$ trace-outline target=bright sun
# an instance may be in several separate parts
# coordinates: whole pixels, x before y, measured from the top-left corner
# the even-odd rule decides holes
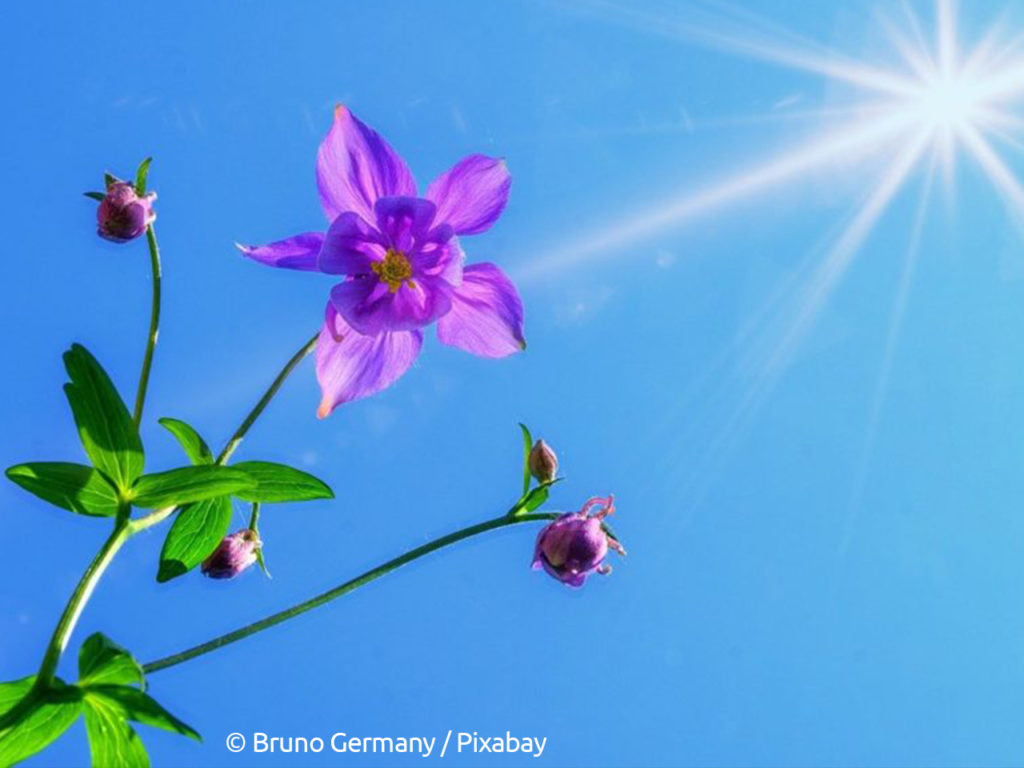
[[[970,124],[976,115],[978,104],[977,95],[979,90],[976,84],[962,78],[938,76],[935,80],[925,83],[915,103],[916,112],[924,123],[938,129],[947,129],[955,131]]]

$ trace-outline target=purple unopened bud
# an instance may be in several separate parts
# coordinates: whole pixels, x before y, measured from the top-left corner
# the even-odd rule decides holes
[[[556,454],[543,439],[538,439],[532,448],[528,457],[528,465],[531,475],[541,483],[549,483],[554,480],[558,469],[558,460]]]
[[[614,512],[614,496],[590,498],[579,511],[562,515],[542,529],[537,539],[532,567],[536,570],[542,567],[553,577],[572,587],[582,587],[587,576],[594,572],[604,575],[611,572],[611,567],[603,562],[610,548],[624,556],[625,551],[619,542],[607,534],[602,527],[602,520]]]
[[[108,187],[105,197],[100,203],[97,211],[98,233],[100,237],[115,242],[127,242],[136,238],[143,234],[148,226],[155,221],[156,215],[152,205],[156,198],[156,192],[151,192],[143,197],[139,196],[131,183],[124,181],[113,181]]]
[[[261,542],[256,531],[247,528],[238,531],[224,538],[218,547],[202,564],[201,568],[203,574],[211,578],[222,579],[234,578],[253,565],[257,560],[257,551],[261,546]]]

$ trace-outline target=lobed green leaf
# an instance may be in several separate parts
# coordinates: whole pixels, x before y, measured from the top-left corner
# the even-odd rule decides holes
[[[82,693],[77,687],[65,685],[58,680],[53,683],[53,687],[33,698],[31,702],[16,718],[14,722],[0,730],[0,766],[10,766],[46,748],[70,727],[82,711]],[[21,690],[20,700],[31,689],[32,677],[4,685],[0,688],[15,686],[15,691]],[[9,700],[12,694],[0,694],[4,700]]]
[[[189,726],[172,715],[150,696],[134,687],[117,685],[91,685],[83,689],[91,696],[97,697],[114,709],[125,719],[149,725],[187,736],[198,741],[202,740],[199,734]]]
[[[256,482],[245,472],[235,468],[214,465],[186,467],[141,476],[130,492],[130,499],[134,505],[143,508],[161,508],[205,500],[254,488]]]
[[[12,466],[6,470],[6,475],[11,481],[40,498],[59,507],[81,514],[95,516],[115,516],[118,509],[118,492],[99,471],[86,465],[62,462],[34,462]]]
[[[79,685],[106,684],[136,684],[144,689],[145,685],[144,674],[140,663],[124,648],[101,633],[97,632],[89,636],[82,645],[79,654]]]
[[[246,501],[268,503],[297,501],[330,498],[334,497],[333,491],[323,482],[312,475],[297,469],[281,464],[259,461],[249,461],[233,464],[233,468],[247,473],[256,482],[254,487],[234,492],[237,497]]]
[[[95,768],[147,768],[150,764],[147,752],[134,728],[123,718],[120,708],[101,696],[86,691],[84,699],[85,709],[85,723],[90,746],[91,762]]]
[[[161,553],[157,581],[166,582],[191,570],[213,552],[227,533],[232,515],[230,496],[221,496],[188,505],[179,512],[165,539]]]
[[[144,465],[144,452],[139,434],[128,410],[109,377],[93,356],[82,345],[74,344],[63,357],[71,382],[64,386],[83,446],[93,465],[111,479],[120,490],[127,490],[142,473]]]
[[[35,674],[18,680],[2,683],[0,683],[0,715],[4,715],[14,707],[31,689],[35,681]]]
[[[205,465],[214,463],[214,458],[210,449],[207,444],[194,428],[185,422],[174,418],[165,417],[159,419],[159,423],[172,433],[184,450],[193,465]]]

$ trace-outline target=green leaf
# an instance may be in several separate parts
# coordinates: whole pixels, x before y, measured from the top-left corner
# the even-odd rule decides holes
[[[10,766],[44,749],[66,731],[82,711],[82,693],[78,688],[55,681],[49,689],[35,697],[14,722],[0,731],[0,766]],[[3,687],[11,685],[20,686],[27,682],[23,680]]]
[[[131,503],[142,508],[160,508],[204,500],[255,488],[255,481],[243,470],[215,465],[186,467],[147,475],[138,479],[130,494]]]
[[[258,565],[266,578],[271,579],[272,577],[265,563],[262,545],[255,550],[255,553]]]
[[[522,432],[524,443],[524,447],[523,470],[524,474],[523,485],[523,494],[526,495],[529,491],[531,480],[531,474],[529,466],[529,457],[533,444],[533,440],[529,429],[523,423],[519,424]]]
[[[111,479],[120,490],[127,490],[143,471],[144,461],[143,447],[138,432],[126,407],[107,374],[93,356],[81,345],[75,344],[63,357],[71,381],[65,388],[82,443],[93,465]]]
[[[535,488],[525,495],[520,505],[521,514],[533,512],[548,500],[550,484],[545,484]]]
[[[85,706],[85,723],[89,741],[92,765],[98,768],[147,768],[150,764],[147,753],[137,733],[122,716],[120,707],[99,696],[86,692],[84,700]]]
[[[255,487],[238,491],[234,494],[241,499],[254,502],[282,502],[329,498],[335,497],[332,490],[324,483],[310,474],[285,465],[260,461],[247,461],[232,465],[234,469],[245,471],[255,482]]]
[[[204,440],[193,427],[183,421],[168,417],[160,418],[158,422],[176,437],[193,465],[203,465],[212,464],[214,460],[212,453]]]
[[[97,516],[115,516],[118,508],[118,492],[98,470],[85,465],[61,462],[36,462],[12,466],[6,470],[6,475],[11,481],[38,497],[59,507],[81,514]]]
[[[166,582],[193,569],[215,550],[227,533],[232,515],[232,507],[229,495],[188,505],[179,512],[164,541],[157,578],[157,582]]]
[[[172,715],[151,697],[134,687],[115,685],[91,685],[84,689],[88,695],[101,698],[107,704],[115,708],[124,719],[131,720],[181,734],[201,742],[201,737],[195,730]]]
[[[17,704],[31,689],[35,681],[35,674],[18,680],[4,683],[0,683],[0,715],[5,714]]]
[[[94,633],[85,640],[79,652],[79,685],[102,684],[137,684],[144,689],[145,684],[144,675],[141,665],[128,651],[101,633]]]
[[[112,174],[108,172],[104,172],[104,181],[105,185],[108,190],[111,186],[119,181],[117,177]]]
[[[105,195],[103,193],[92,191],[84,192],[83,195],[94,200],[98,201],[102,201],[105,199]]]
[[[135,191],[140,197],[145,195],[149,167],[152,161],[152,157],[146,157],[140,164],[137,170],[134,186]]]

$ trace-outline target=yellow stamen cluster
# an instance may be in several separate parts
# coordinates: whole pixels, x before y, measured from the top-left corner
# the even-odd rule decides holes
[[[415,287],[412,277],[412,265],[404,254],[393,249],[389,249],[382,261],[375,261],[371,263],[371,268],[375,274],[379,276],[381,282],[387,283],[392,294],[396,293],[404,282],[411,288]]]

